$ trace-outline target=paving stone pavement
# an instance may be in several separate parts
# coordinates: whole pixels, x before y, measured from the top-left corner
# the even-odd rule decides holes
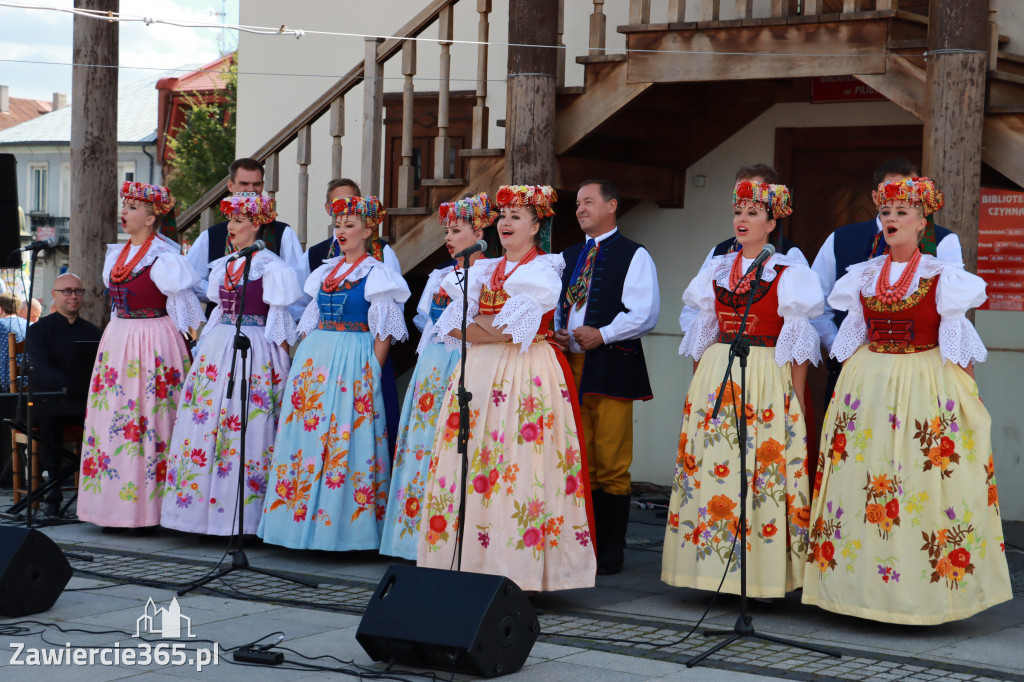
[[[800,604],[798,593],[776,602],[771,613],[753,613],[756,631],[842,652],[840,659],[758,639],[745,638],[710,656],[700,667],[688,669],[684,662],[722,640],[689,633],[706,609],[705,627],[731,629],[738,609],[736,599],[724,598],[709,608],[703,603],[708,593],[665,586],[659,581],[662,520],[653,509],[633,513],[625,571],[617,576],[599,577],[597,588],[533,595],[542,631],[523,670],[507,677],[534,680],[739,680],[773,678],[805,680],[1024,680],[1024,535],[1024,524],[1005,524],[1016,598],[963,621],[925,628],[888,625],[835,615]],[[68,554],[90,554],[92,562],[71,556],[75,576],[52,610],[24,619],[0,618],[0,680],[111,680],[144,675],[147,680],[216,677],[231,680],[295,680],[325,674],[309,665],[320,665],[368,678],[384,673],[385,665],[371,661],[354,636],[367,601],[392,559],[370,552],[332,553],[295,551],[256,542],[246,549],[251,565],[317,579],[315,590],[247,571],[236,572],[178,600],[197,638],[186,644],[190,652],[217,643],[221,662],[198,673],[193,666],[148,665],[31,667],[12,664],[13,644],[56,650],[69,642],[75,646],[142,646],[133,635],[136,622],[151,597],[158,606],[168,606],[175,590],[206,575],[224,554],[226,541],[161,530],[154,535],[106,534],[86,523],[43,528]],[[286,663],[279,667],[237,667],[223,651],[281,630]],[[430,671],[404,670],[387,673],[402,679],[434,678]],[[446,673],[436,673],[436,679],[453,679]]]

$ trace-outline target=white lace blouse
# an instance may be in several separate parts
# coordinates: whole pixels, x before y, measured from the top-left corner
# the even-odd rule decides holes
[[[495,316],[493,326],[497,328],[504,327],[504,333],[510,334],[514,343],[521,345],[520,352],[528,350],[539,328],[543,315],[555,309],[561,290],[561,275],[566,263],[560,254],[542,255],[514,270],[505,282],[504,289],[509,297],[500,312]],[[454,271],[445,276],[441,284],[452,300],[434,326],[435,338],[445,343],[448,348],[458,348],[461,342],[448,334],[461,326],[463,293]],[[488,283],[501,259],[480,259],[469,269],[468,298],[468,317],[470,321],[479,314],[481,286]],[[516,262],[506,262],[506,273],[516,267]]]
[[[963,265],[942,260],[924,254],[904,299],[916,292],[922,278],[931,278],[940,275],[936,287],[936,307],[940,316],[939,345],[942,358],[965,367],[972,362],[983,362],[987,356],[987,351],[974,327],[965,316],[967,311],[980,305],[986,300],[986,285],[983,279],[963,269]],[[868,332],[860,296],[874,296],[878,278],[886,257],[880,256],[849,267],[846,274],[836,282],[828,301],[833,309],[846,311],[847,315],[837,334],[830,351],[831,356],[844,362],[862,345],[868,342]],[[906,264],[893,262],[890,269],[890,284],[895,283],[904,271]]]
[[[446,276],[454,272],[453,268],[447,267],[433,270],[430,274],[416,309],[416,320],[423,322],[421,337],[416,350],[417,354],[421,353],[430,343],[442,342],[442,339],[436,338],[434,323],[430,320],[430,312],[434,295],[442,288],[442,282]]]
[[[798,364],[809,361],[816,366],[820,361],[819,338],[809,320],[824,311],[824,301],[817,275],[802,261],[788,255],[776,254],[767,261],[761,277],[762,281],[771,282],[778,276],[777,292],[779,304],[778,313],[784,320],[775,348],[775,360],[780,367],[789,362]],[[736,254],[725,254],[711,258],[683,292],[683,303],[699,311],[682,329],[684,336],[679,348],[679,355],[689,355],[698,360],[706,349],[717,342],[720,332],[718,319],[715,309],[715,285],[729,289],[729,275]],[[744,273],[754,260],[742,258]],[[780,276],[774,269],[776,265],[787,266]]]
[[[280,344],[286,342],[293,345],[297,339],[296,324],[286,308],[300,298],[301,293],[294,270],[279,256],[268,250],[258,251],[253,257],[248,281],[263,280],[263,302],[270,306],[267,316],[265,331],[265,337],[268,342]],[[219,296],[225,273],[228,257],[225,256],[210,263],[210,275],[208,279],[207,299],[217,305],[203,331],[202,338],[220,322],[223,314]]]
[[[406,340],[408,336],[402,306],[411,294],[405,279],[375,258],[367,257],[342,280],[355,282],[366,277],[364,296],[369,303],[368,320],[369,330],[376,339],[384,340],[390,337],[393,343]],[[307,334],[317,328],[320,320],[317,297],[323,281],[344,256],[340,256],[328,260],[310,274],[303,286],[304,293],[311,298],[298,324],[298,333]],[[347,267],[343,265],[342,271]]]
[[[185,257],[181,253],[178,244],[158,234],[148,251],[132,270],[133,275],[152,264],[149,274],[151,279],[159,291],[167,297],[167,313],[172,322],[180,332],[187,333],[190,328],[196,328],[206,320],[201,304],[192,289],[201,279]],[[108,244],[102,274],[104,285],[109,288],[111,271],[116,262],[125,244]],[[142,245],[130,245],[128,255],[129,262],[138,252]]]

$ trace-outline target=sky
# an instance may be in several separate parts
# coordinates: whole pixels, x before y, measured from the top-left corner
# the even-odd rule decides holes
[[[0,85],[8,85],[10,96],[51,101],[54,92],[66,93],[70,99],[72,91],[73,15],[48,9],[21,9],[4,6],[0,0]],[[187,28],[165,25],[128,22],[120,24],[119,45],[121,70],[118,79],[123,83],[146,79],[155,73],[185,67],[181,74],[220,57],[221,30]],[[120,12],[126,15],[220,23],[219,12],[225,11],[227,24],[238,24],[238,0],[120,0]],[[17,4],[32,4],[47,7],[72,8],[74,0],[19,0]],[[230,52],[237,44],[237,32],[226,31],[227,47]],[[25,63],[30,62],[55,62],[60,65]]]

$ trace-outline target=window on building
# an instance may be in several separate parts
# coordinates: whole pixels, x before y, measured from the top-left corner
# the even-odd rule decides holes
[[[29,211],[36,213],[46,213],[47,209],[47,164],[43,163],[34,163],[29,165]]]

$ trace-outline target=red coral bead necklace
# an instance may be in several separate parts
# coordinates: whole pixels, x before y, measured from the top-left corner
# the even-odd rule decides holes
[[[129,262],[128,257],[132,244],[130,242],[125,244],[122,248],[114,265],[111,270],[110,276],[110,280],[115,283],[121,283],[125,281],[130,277],[133,270],[146,255],[156,237],[155,231],[143,243],[134,257]]]
[[[889,284],[892,259],[892,252],[888,254],[883,264],[876,284],[875,297],[886,305],[891,305],[903,299],[909,290],[912,281],[920,263],[922,255],[920,249],[916,249],[906,266],[902,274],[895,283]]]

